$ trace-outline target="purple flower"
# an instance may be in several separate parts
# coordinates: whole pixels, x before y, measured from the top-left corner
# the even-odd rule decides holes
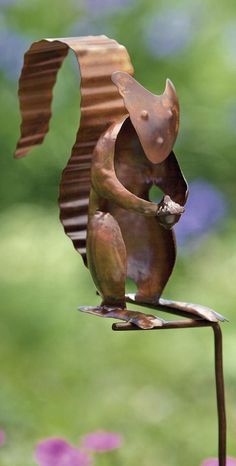
[[[216,458],[208,458],[202,462],[201,466],[218,466],[219,464],[218,459]],[[236,458],[228,457],[227,456],[226,466],[236,466]]]
[[[173,55],[179,53],[188,46],[190,41],[192,40],[193,32],[193,15],[185,9],[174,8],[172,9],[166,10],[158,14],[151,18],[149,24],[145,24],[146,36],[146,42],[149,52],[156,57],[161,57]]]
[[[2,430],[0,430],[0,448],[5,442],[5,432]]]
[[[224,196],[217,188],[205,181],[201,180],[196,180],[189,185],[189,197],[187,202],[185,211],[175,228],[177,242],[180,246],[184,246],[196,240],[202,239],[203,236],[211,231],[215,227],[218,222],[224,218],[227,212],[227,205]]]
[[[91,460],[88,454],[78,449],[73,447],[68,443],[64,440],[59,438],[49,438],[42,441],[37,445],[35,453],[35,459],[39,466],[88,466],[91,464]]]
[[[129,8],[135,4],[135,0],[86,0],[85,4],[87,12],[91,15],[96,16],[103,16],[116,13],[117,12]]]
[[[101,452],[108,451],[121,447],[122,443],[122,439],[121,435],[116,433],[110,432],[100,431],[99,431],[85,435],[82,439],[82,446],[83,448],[97,452]]]

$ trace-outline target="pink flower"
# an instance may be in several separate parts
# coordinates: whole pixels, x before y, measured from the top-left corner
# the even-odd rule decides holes
[[[216,458],[208,458],[202,462],[201,466],[218,466],[219,464],[218,459]],[[226,466],[236,466],[236,458],[228,457],[227,456]]]
[[[0,448],[5,442],[5,432],[2,430],[0,430]]]
[[[88,466],[91,464],[91,460],[88,454],[78,449],[73,447],[68,443],[64,440],[59,438],[49,438],[42,441],[36,446],[35,457],[36,461],[39,466]]]
[[[85,435],[82,439],[82,447],[86,449],[91,450],[95,452],[103,452],[112,450],[121,447],[122,443],[122,438],[119,434],[110,432],[100,431],[99,431]]]

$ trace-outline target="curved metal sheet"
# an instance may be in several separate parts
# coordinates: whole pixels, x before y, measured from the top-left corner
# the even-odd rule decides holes
[[[60,68],[70,48],[75,54],[80,68],[81,80],[81,114],[80,125],[69,161],[62,174],[59,199],[60,213],[60,218],[66,233],[72,241],[76,250],[81,254],[86,264],[86,237],[88,209],[90,186],[90,169],[92,153],[100,135],[113,123],[126,113],[123,100],[116,87],[111,80],[112,73],[118,70],[133,74],[133,68],[126,48],[113,40],[103,35],[101,36],[94,36],[70,38],[48,39],[33,43],[25,55],[24,63],[19,82],[19,99],[22,118],[21,129],[21,136],[17,144],[15,156],[19,158],[25,156],[34,147],[42,143],[48,131],[51,114],[52,91]]]

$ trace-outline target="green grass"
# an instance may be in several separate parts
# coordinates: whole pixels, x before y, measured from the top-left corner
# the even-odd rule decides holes
[[[121,432],[126,440],[119,454],[119,463],[133,466],[137,464],[169,466],[197,466],[204,457],[217,455],[217,431],[213,363],[213,340],[211,329],[198,329],[160,332],[116,333],[111,331],[111,321],[80,314],[76,311],[78,305],[94,304],[98,301],[91,278],[81,259],[65,236],[57,218],[57,209],[28,205],[16,205],[0,216],[1,234],[0,253],[2,265],[0,272],[1,316],[0,337],[1,370],[0,411],[0,426],[6,430],[7,442],[0,452],[0,466],[34,466],[33,453],[35,443],[41,438],[58,435],[78,444],[81,434],[101,428]],[[164,296],[206,304],[228,316],[232,322],[223,324],[225,344],[225,369],[229,427],[229,447],[231,455],[235,455],[236,408],[234,399],[236,379],[235,364],[234,310],[236,253],[234,246],[234,223],[225,227],[225,232],[211,237],[194,254],[180,258]],[[112,457],[107,456],[107,464],[113,464]]]

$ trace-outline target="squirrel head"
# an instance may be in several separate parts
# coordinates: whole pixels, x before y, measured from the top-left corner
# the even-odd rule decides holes
[[[166,85],[163,95],[158,95],[152,94],[136,81],[132,76],[125,72],[117,71],[112,73],[112,81],[117,87],[124,100],[125,106],[129,114],[132,123],[137,133],[146,156],[152,163],[160,163],[166,159],[170,153],[174,145],[177,136],[179,125],[179,104],[174,85],[168,78],[166,81]]]

